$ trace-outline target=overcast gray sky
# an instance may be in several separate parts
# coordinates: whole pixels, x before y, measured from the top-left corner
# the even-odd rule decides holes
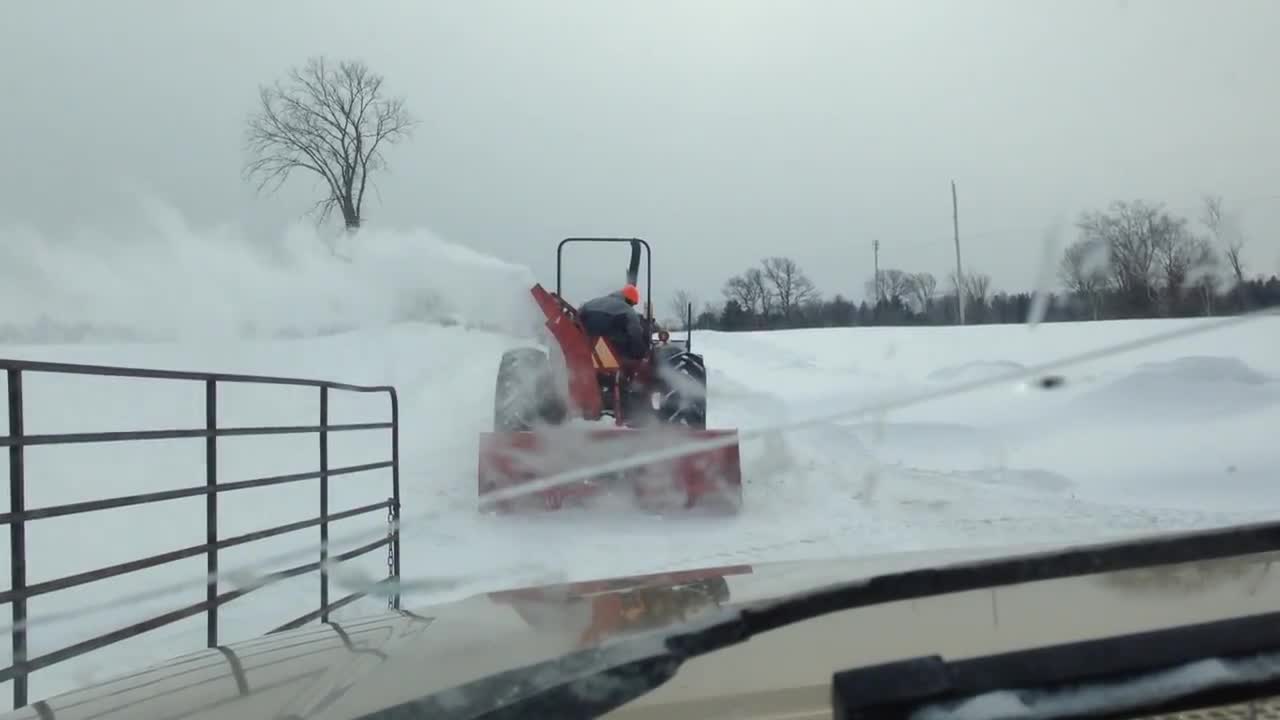
[[[1280,194],[1280,3],[1273,0],[451,0],[220,0],[209,2],[170,0],[4,0],[0,24],[0,224],[24,220],[60,233],[74,223],[110,223],[127,213],[113,189],[139,183],[155,189],[197,223],[240,223],[252,233],[272,233],[310,207],[313,182],[301,178],[276,197],[257,198],[240,178],[243,122],[256,103],[256,88],[314,54],[365,59],[423,122],[412,141],[387,151],[392,166],[366,210],[369,223],[430,229],[446,238],[527,265],[550,278],[557,239],[582,234],[644,235],[655,244],[659,302],[676,285],[717,300],[723,279],[768,254],[788,254],[800,262],[825,293],[860,297],[871,267],[871,241],[880,238],[882,266],[947,273],[952,267],[950,179],[958,180],[965,267],[990,273],[999,289],[1029,288],[1043,236],[1052,223],[1117,198],[1147,198],[1192,212],[1202,191],[1221,192],[1252,235],[1245,256],[1254,271],[1280,271],[1280,199],[1257,199]]]

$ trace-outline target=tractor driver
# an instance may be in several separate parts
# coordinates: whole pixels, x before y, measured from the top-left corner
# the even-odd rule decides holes
[[[579,312],[584,327],[590,335],[605,338],[620,353],[634,360],[644,359],[649,350],[649,339],[644,323],[635,307],[640,301],[639,291],[635,285],[627,284],[621,290],[590,300],[583,304]]]

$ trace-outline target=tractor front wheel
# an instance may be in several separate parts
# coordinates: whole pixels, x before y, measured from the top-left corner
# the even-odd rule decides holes
[[[685,426],[695,429],[706,429],[707,383],[705,366],[701,356],[684,351],[665,356],[659,366],[654,389],[656,397],[655,412],[660,422]]]
[[[565,405],[558,396],[548,354],[537,348],[516,348],[504,352],[499,367],[495,387],[494,412],[494,430],[500,432],[526,431],[532,429],[537,424],[557,424],[563,421],[567,412]]]

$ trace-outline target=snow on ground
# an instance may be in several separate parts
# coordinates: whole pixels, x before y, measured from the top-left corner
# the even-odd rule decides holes
[[[952,328],[856,328],[754,333],[694,333],[694,344],[709,362],[710,426],[738,428],[751,434],[743,446],[746,508],[738,519],[722,522],[655,519],[596,526],[542,517],[489,523],[454,516],[432,523],[438,541],[464,543],[503,558],[515,547],[535,549],[529,555],[551,551],[570,575],[577,579],[603,568],[641,573],[663,570],[674,562],[688,566],[918,550],[1102,539],[1112,534],[1198,527],[1273,516],[1280,507],[1280,491],[1273,488],[1274,452],[1266,441],[1267,429],[1280,419],[1280,321],[1270,319],[1064,371],[1066,385],[1047,391],[1012,382],[884,415],[858,417],[777,434],[752,431],[945,387],[959,379],[993,375],[1197,321],[1167,321]]]
[[[1280,507],[1270,429],[1280,421],[1280,320],[1268,319],[1063,370],[1065,385],[1050,390],[1013,382],[876,416],[856,415],[782,434],[756,430],[1000,373],[1201,320],[940,328],[859,328],[740,334],[694,333],[710,369],[710,424],[744,430],[745,512],[732,519],[589,516],[573,512],[528,518],[487,517],[475,514],[476,437],[490,425],[494,373],[501,353],[529,323],[524,293],[530,273],[419,233],[367,232],[335,258],[310,234],[297,230],[267,257],[226,231],[190,230],[174,215],[156,211],[151,228],[119,255],[11,230],[0,243],[9,252],[0,275],[0,357],[313,377],[398,387],[400,403],[405,576],[440,582],[438,592],[414,594],[409,605],[533,582],[718,564],[1096,539],[1119,533],[1198,527],[1273,516]],[[202,497],[29,524],[29,583],[204,541]],[[204,389],[197,383],[31,374],[25,381],[28,433],[202,426]],[[179,440],[27,450],[27,503],[32,507],[203,483],[203,440]],[[199,557],[33,600],[30,645],[36,655],[203,597],[204,558]],[[203,617],[196,617],[33,675],[35,698],[204,644]],[[314,470],[319,460],[314,436],[220,439],[219,472],[223,481]],[[219,524],[224,537],[312,516],[319,510],[313,482],[222,495]],[[318,413],[318,391],[302,388],[228,386],[219,395],[219,421],[225,425],[312,424]],[[312,608],[319,579],[313,574],[250,594],[220,611],[223,641],[256,635]],[[317,529],[221,553],[222,568],[235,570],[221,588],[316,558]],[[330,466],[377,462],[390,454],[387,433],[370,431],[332,436]],[[380,500],[390,491],[388,471],[333,479],[331,509],[340,510]],[[389,410],[385,396],[332,396],[331,423],[384,420]],[[385,532],[385,516],[336,522],[337,552]],[[377,578],[385,574],[385,554],[377,552],[350,564],[349,575]],[[375,611],[381,604],[372,600],[343,609],[341,616]],[[340,574],[333,596],[347,592]]]

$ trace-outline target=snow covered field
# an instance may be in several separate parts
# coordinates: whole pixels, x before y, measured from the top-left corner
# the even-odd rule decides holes
[[[734,519],[492,518],[475,514],[475,437],[489,425],[498,356],[530,322],[523,303],[531,273],[418,233],[368,233],[348,263],[314,251],[315,239],[299,231],[266,258],[228,236],[192,230],[162,213],[152,229],[118,255],[9,230],[0,249],[0,357],[315,377],[362,384],[394,384],[400,392],[405,578],[437,583],[406,598],[410,606],[512,585],[713,564],[1097,539],[1119,533],[1188,528],[1270,517],[1280,510],[1274,428],[1280,427],[1280,319],[1271,318],[1065,369],[1061,388],[1008,383],[879,415],[860,415],[779,434],[753,433],[743,445],[746,508]],[[753,431],[990,376],[1199,320],[947,328],[860,328],[741,334],[694,333],[694,344],[710,365],[710,425]],[[203,542],[203,498],[34,522],[28,526],[29,583]],[[28,449],[28,507],[201,484],[204,478],[202,439]],[[196,427],[203,424],[203,388],[197,383],[33,375],[25,379],[27,433]],[[34,599],[30,647],[40,654],[154,613],[203,599],[203,557]],[[203,617],[197,617],[33,675],[33,698],[203,645]],[[225,480],[313,470],[318,462],[314,436],[220,439],[220,477]],[[313,482],[225,494],[219,501],[223,536],[311,517],[318,511]],[[223,640],[256,635],[312,608],[319,579],[313,574],[251,594],[221,610]],[[319,411],[315,390],[226,386],[218,400],[223,425],[313,424]],[[316,530],[224,552],[221,566],[266,572],[315,559]],[[385,430],[332,436],[331,466],[386,460],[390,446]],[[388,470],[333,480],[331,509],[340,510],[384,498],[390,489]],[[385,420],[386,397],[333,395],[330,416],[333,423]],[[385,532],[384,515],[334,524],[338,552]],[[383,577],[386,554],[378,551],[352,564],[352,576]],[[381,607],[372,599],[339,612],[349,616]],[[233,572],[224,590],[252,575]],[[0,552],[7,578],[8,535]]]

